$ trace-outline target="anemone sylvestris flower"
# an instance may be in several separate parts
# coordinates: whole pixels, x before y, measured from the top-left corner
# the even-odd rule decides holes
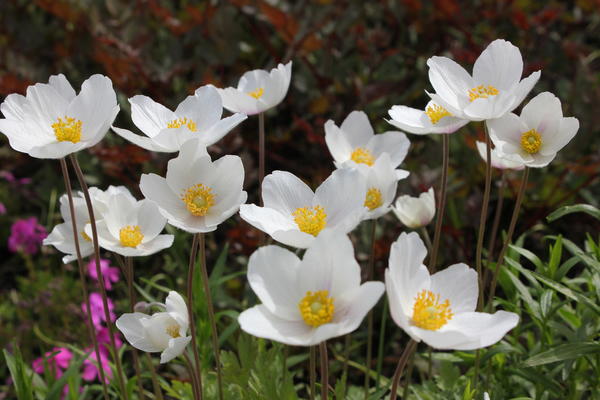
[[[499,119],[486,121],[490,132],[490,137],[499,151],[502,157],[509,158],[526,166],[538,168],[547,166],[555,157],[558,151],[568,144],[578,131],[580,122],[574,117],[563,118],[560,100],[550,92],[543,92],[536,96],[527,104],[523,108],[520,116],[511,113]]]
[[[276,171],[266,176],[262,184],[262,196],[265,207],[260,207],[253,204],[244,204],[240,206],[240,216],[250,224],[268,234],[275,240],[287,245],[300,248],[307,248],[320,233],[330,229],[336,229],[343,233],[349,232],[357,226],[367,209],[364,205],[367,192],[365,179],[359,171],[352,169],[340,169],[335,171],[313,192],[307,185],[294,175],[288,172]]]
[[[246,201],[247,193],[242,190],[244,175],[244,170],[240,157],[232,155],[227,155],[213,162],[207,152],[205,147],[197,138],[187,143],[181,150],[178,157],[169,161],[165,179],[155,174],[143,174],[140,183],[140,189],[146,198],[156,203],[169,224],[192,233],[213,231],[222,222],[238,211],[240,205]]]
[[[291,77],[292,62],[291,61],[286,64],[280,64],[269,72],[259,69],[249,71],[243,74],[238,83],[237,88],[230,87],[223,89],[217,88],[223,102],[223,107],[232,112],[237,112],[249,115],[253,115],[261,113],[278,105],[285,97],[289,88]]]
[[[413,229],[425,226],[430,223],[434,216],[436,209],[434,189],[430,188],[427,192],[423,192],[417,197],[406,195],[399,196],[392,209],[395,214],[402,223],[408,227]]]
[[[174,291],[170,291],[165,303],[166,311],[149,315],[139,312],[122,314],[116,322],[116,326],[124,335],[126,339],[133,347],[146,352],[162,352],[160,363],[165,363],[182,354],[185,348],[192,338],[187,333],[189,323],[187,306],[181,295]]]
[[[397,168],[402,162],[406,156],[410,145],[409,141],[404,133],[396,131],[390,131],[379,134],[375,134],[366,114],[361,111],[353,111],[346,118],[339,127],[330,119],[325,124],[325,140],[337,168],[362,164],[372,166],[383,153],[388,153],[393,168]]]
[[[143,256],[153,254],[171,246],[174,239],[173,235],[160,234],[166,224],[166,219],[160,214],[158,206],[149,200],[137,201],[129,194],[116,191],[104,199],[107,209],[100,211],[100,219],[97,223],[98,240],[100,247],[124,256]],[[87,224],[84,232],[92,238],[91,224]]]
[[[422,135],[427,134],[449,134],[453,133],[468,123],[469,120],[454,117],[445,109],[433,101],[429,101],[424,110],[401,105],[394,105],[388,112],[391,119],[386,121],[398,128],[410,133]]]
[[[51,159],[63,158],[67,155],[95,145],[103,138],[119,111],[111,80],[104,75],[94,75],[83,82],[80,93],[76,95],[75,91],[63,74],[50,76],[48,84],[38,83],[27,88],[26,96],[15,94],[8,95],[0,107],[6,119],[0,119],[0,131],[7,136],[12,148],[36,158]]]
[[[475,62],[472,76],[458,64],[449,58],[436,56],[430,58],[427,62],[429,68],[429,79],[436,93],[429,95],[439,108],[436,112],[440,115],[445,114],[452,117],[474,121],[486,120],[501,117],[516,108],[523,100],[533,87],[540,77],[540,71],[536,71],[522,81],[523,61],[519,49],[506,40],[498,39],[490,44],[481,54]]]
[[[508,158],[499,153],[498,148],[491,148],[491,166],[498,169],[504,169],[521,170],[524,168],[524,164],[522,162]],[[486,143],[478,141],[476,143],[478,153],[485,163],[487,160],[487,156]]]
[[[489,346],[497,342],[518,323],[518,317],[515,313],[500,311],[493,314],[475,312],[478,295],[478,281],[476,272],[464,264],[455,264],[430,276],[429,272],[423,262],[427,252],[423,243],[417,233],[402,233],[392,246],[389,259],[389,267],[385,272],[385,281],[392,318],[415,341],[423,341],[435,349],[471,350]]]
[[[382,282],[370,282],[360,283],[360,267],[355,259],[351,240],[345,235],[332,230],[319,236],[307,250],[302,260],[292,252],[277,246],[266,246],[256,250],[250,258],[248,268],[248,282],[262,303],[242,312],[238,318],[242,330],[257,337],[266,338],[290,345],[309,346],[318,344],[326,340],[352,332],[358,327],[365,316],[383,294],[384,286]]]
[[[221,98],[214,87],[210,85],[206,85],[197,89],[193,95],[188,97],[178,105],[175,111],[170,110],[146,96],[137,95],[129,99],[131,106],[131,116],[135,125],[143,132],[145,136],[138,135],[126,129],[112,126],[113,131],[127,140],[147,150],[159,152],[178,152],[188,140],[198,138],[207,146],[218,141],[244,120],[248,117],[240,113],[221,119],[223,108]]]

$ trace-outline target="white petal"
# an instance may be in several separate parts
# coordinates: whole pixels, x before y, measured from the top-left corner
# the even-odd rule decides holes
[[[172,191],[171,187],[167,184],[166,179],[154,174],[142,174],[139,187],[145,198],[154,202],[163,210],[177,219],[185,219],[189,214],[182,200]]]
[[[410,142],[404,133],[395,131],[397,132],[386,132],[379,134],[373,136],[367,145],[367,147],[372,153],[375,158],[377,158],[384,153],[389,153],[391,163],[394,168],[398,167],[404,160],[410,146]]]
[[[0,106],[0,110],[5,117],[10,120],[18,121],[22,122],[26,119],[29,112],[29,105],[27,100],[25,96],[18,94],[8,94]]]
[[[262,184],[262,196],[265,207],[274,209],[284,215],[291,215],[296,209],[304,207],[310,206],[314,195],[311,189],[295,175],[285,171],[275,171],[265,177]]]
[[[141,320],[150,318],[146,314],[135,312],[137,313],[127,313],[122,315],[117,319],[116,324],[117,328],[122,332],[126,339],[133,347],[146,352],[155,352],[162,351],[162,348],[158,347],[151,341]]]
[[[50,125],[58,120],[58,118],[64,118],[69,102],[63,97],[62,97],[54,87],[47,84],[38,83],[27,88],[27,93],[26,97],[30,106],[29,109],[32,113],[32,115],[41,125],[44,130],[49,136],[54,136]]]
[[[332,120],[328,120],[324,125],[325,133],[325,140],[328,148],[334,160],[339,163],[342,163],[348,160],[354,148],[350,144],[344,132],[338,127],[335,124]]]
[[[487,85],[491,85],[501,90],[507,90],[520,81],[523,68],[523,63],[521,54],[518,48],[506,40],[498,39],[488,45],[475,62],[473,70],[473,78],[477,84]]]
[[[246,93],[230,87],[225,89],[218,89],[220,95],[223,102],[223,107],[232,112],[237,113],[242,113],[248,115],[254,115],[264,111],[268,108]]]
[[[184,328],[186,332],[189,322],[188,308],[184,299],[178,292],[174,291],[170,291],[165,301],[166,310],[169,314],[178,324]]]
[[[272,233],[271,236],[274,240],[286,245],[298,248],[306,248],[310,246],[314,241],[315,237],[309,234],[305,233],[301,231],[297,228],[290,230],[277,230]]]
[[[362,111],[352,111],[346,118],[341,125],[340,128],[345,135],[348,142],[352,148],[362,147],[365,146],[374,134],[373,129],[366,114]]]
[[[539,94],[529,101],[522,109],[520,117],[529,129],[534,129],[541,133],[542,133],[548,128],[544,126],[547,121],[558,121],[562,116],[562,110],[560,101],[556,96],[549,92],[544,92]]]
[[[171,152],[171,150],[162,146],[158,144],[150,138],[145,136],[138,135],[134,133],[129,130],[112,126],[111,129],[120,136],[132,143],[138,146],[150,151],[161,152]]]
[[[221,119],[222,111],[222,101],[216,89],[212,86],[204,86],[197,89],[193,96],[189,96],[182,102],[179,105],[174,113],[180,118],[185,117],[194,121],[197,125],[198,131],[201,133],[211,127]]]
[[[240,216],[247,222],[257,228],[270,235],[277,231],[282,231],[295,230],[299,232],[297,226],[291,217],[285,216],[271,208],[263,207],[259,207],[253,204],[242,204],[240,207]]]
[[[238,317],[238,321],[242,330],[254,336],[273,340],[281,343],[298,346],[308,346],[312,344],[311,339],[313,328],[303,321],[289,321],[279,318],[273,314],[263,305],[258,305],[242,312]]]
[[[336,227],[347,233],[357,225],[366,209],[363,204],[366,194],[366,180],[357,170],[347,169],[338,169],[331,174],[317,189],[315,193],[314,206],[319,205],[323,207],[327,216],[326,223],[329,228]]]
[[[451,310],[456,315],[460,313],[475,311],[477,306],[478,292],[478,280],[476,272],[465,264],[455,264],[447,268],[432,275],[430,279],[430,290],[435,294],[440,296],[440,301],[449,300]]]
[[[167,127],[168,123],[176,118],[174,113],[162,105],[156,102],[149,97],[141,95],[137,95],[129,99],[131,106],[131,117],[135,125],[144,133],[151,138],[155,136],[162,130]]]
[[[69,82],[63,74],[54,75],[50,76],[49,81],[49,85],[53,87],[68,103],[77,95],[75,91]]]
[[[169,340],[169,345],[161,354],[160,363],[162,364],[167,362],[175,358],[180,355],[184,352],[186,346],[188,345],[192,338],[190,335],[186,337],[180,337]]]
[[[146,199],[140,201],[138,212],[137,221],[141,231],[144,236],[142,243],[146,243],[153,239],[163,230],[166,223],[166,218],[161,215],[157,205],[151,201]]]
[[[201,138],[203,143],[207,146],[214,144],[222,138],[243,121],[247,119],[247,117],[245,114],[237,113],[219,121],[213,125],[206,131],[201,133]]]
[[[539,151],[543,154],[549,154],[556,153],[569,143],[579,129],[579,122],[577,118],[571,117],[560,119],[559,126],[554,136],[544,136],[542,148],[545,151]]]
[[[460,110],[468,100],[468,91],[475,86],[472,78],[461,66],[449,58],[435,56],[428,59],[427,64],[429,67],[429,79],[437,95],[438,95],[453,108]],[[446,108],[444,104],[440,104]]]
[[[506,112],[510,112],[520,105],[527,95],[535,85],[539,79],[541,74],[540,71],[536,71],[523,80],[511,91],[512,103]]]

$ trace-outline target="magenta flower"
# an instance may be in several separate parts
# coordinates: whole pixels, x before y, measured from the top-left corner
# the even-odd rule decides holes
[[[119,275],[119,268],[110,266],[110,261],[106,259],[100,259],[100,267],[104,282],[105,287],[108,291],[112,289],[112,284],[117,282],[120,280]],[[87,264],[88,274],[92,279],[98,280],[97,271],[94,258]]]
[[[102,328],[102,322],[107,322],[105,316],[102,298],[100,294],[96,292],[92,292],[89,297],[90,303],[90,309],[92,321],[94,326],[98,330]],[[114,304],[111,299],[107,299],[109,312],[111,321],[110,322],[114,321],[116,319],[116,315],[114,313]],[[82,303],[82,309],[85,314],[87,311],[86,303]]]
[[[0,201],[0,215],[5,215],[7,212],[6,206],[2,203]]]
[[[110,339],[109,332],[107,327],[101,327],[101,328],[97,330],[96,334],[97,340],[99,344],[104,344],[108,345],[110,343]],[[119,348],[123,345],[121,334],[117,331],[114,332],[115,336],[115,344],[117,348]]]
[[[0,176],[10,183],[18,185],[26,185],[31,183],[32,179],[30,178],[16,178],[11,172],[5,171],[0,171]]]
[[[82,378],[86,381],[92,381],[99,378],[99,372],[97,368],[96,363],[97,359],[96,354],[93,348],[89,348],[84,350],[86,352],[90,352],[89,356],[83,363],[83,367]],[[103,370],[105,375],[105,379],[108,384],[110,378],[112,378],[112,371],[110,367],[108,356],[108,352],[104,346],[101,346],[99,351],[100,355],[100,366]]]
[[[73,357],[72,353],[69,349],[62,347],[55,347],[52,351],[46,352],[44,356],[34,360],[32,364],[32,368],[36,373],[40,374],[44,372],[44,365],[47,365],[47,368],[54,374],[56,379],[60,378],[65,370],[68,368],[70,362]]]
[[[11,234],[8,240],[8,247],[10,251],[15,252],[23,251],[25,253],[32,255],[36,253],[41,245],[43,240],[48,234],[45,228],[38,224],[36,217],[26,218],[15,221],[11,227]]]

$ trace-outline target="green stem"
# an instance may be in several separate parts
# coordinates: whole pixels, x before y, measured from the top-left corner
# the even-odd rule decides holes
[[[94,250],[94,258],[96,265],[96,269],[103,305],[104,312],[109,334],[110,347],[115,365],[117,370],[117,379],[121,393],[123,399],[128,400],[129,396],[126,387],[123,376],[123,371],[116,345],[113,323],[112,324],[110,313],[108,306],[108,300],[100,262],[100,254],[96,222],[92,202],[90,196],[88,187],[81,169],[73,153],[69,155],[70,159],[79,183],[82,190],[88,211],[92,233],[92,238]]]
[[[442,172],[440,192],[436,213],[436,223],[434,236],[433,247],[430,260],[429,269],[432,273],[436,271],[436,265],[440,241],[446,202],[446,197],[448,177],[449,153],[449,135],[445,133],[442,137],[443,150],[442,151]]]
[[[380,380],[383,362],[383,357],[385,338],[385,334],[386,322],[388,315],[388,301],[387,296],[385,296],[379,332],[378,353],[376,365],[376,390],[378,390],[380,386]]]
[[[201,261],[202,282],[203,282],[207,305],[209,320],[211,327],[211,331],[212,341],[216,366],[218,389],[219,399],[223,400],[222,375],[219,350],[219,339],[216,325],[216,321],[212,299],[210,288],[209,276],[208,275],[206,263],[206,255],[205,236],[202,232],[199,236],[199,246],[201,253],[200,257]]]
[[[93,326],[90,301],[85,279],[85,271],[79,243],[79,232],[77,232],[77,227],[71,184],[67,164],[64,158],[60,158],[60,163],[68,199],[74,241],[78,265],[79,275],[83,293],[84,301],[86,306],[87,322],[88,333],[89,333],[94,349],[100,380],[102,384],[104,400],[108,400],[108,390],[104,370],[100,365],[100,353],[99,346]]]
[[[199,386],[198,378],[198,374],[196,370],[193,365],[193,363],[190,358],[185,350],[182,354],[190,377],[194,399],[202,399],[202,390]]]

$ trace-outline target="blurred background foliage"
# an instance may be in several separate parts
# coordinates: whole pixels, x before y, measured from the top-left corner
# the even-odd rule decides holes
[[[171,1],[167,0],[1,0],[0,5],[0,96],[25,92],[27,85],[47,81],[50,74],[64,73],[77,89],[90,74],[101,73],[111,77],[122,108],[115,125],[133,129],[127,98],[142,93],[172,108],[201,85],[234,86],[245,70],[274,67],[278,62],[293,61],[292,83],[285,101],[267,115],[267,170],[288,170],[316,187],[334,168],[324,141],[323,123],[331,118],[338,124],[353,110],[366,110],[377,132],[393,129],[385,120],[388,108],[399,103],[422,108],[427,102],[428,79],[426,61],[431,55],[446,55],[469,68],[488,43],[497,38],[507,39],[520,48],[524,59],[524,76],[541,68],[542,77],[530,96],[549,90],[561,98],[564,116],[576,116],[582,125],[577,136],[548,168],[533,171],[516,233],[529,231],[525,246],[534,252],[548,249],[543,235],[563,234],[579,244],[588,232],[599,232],[599,222],[583,214],[572,214],[547,226],[544,218],[558,206],[582,202],[599,206],[600,135],[600,0],[548,1],[512,0],[482,0],[466,2],[455,0],[296,0]],[[8,251],[6,243],[14,219],[36,215],[48,231],[61,220],[55,203],[64,190],[58,163],[34,159],[12,150],[5,137],[0,138],[0,169],[20,178],[32,178],[28,185],[0,178],[0,200],[9,211],[0,217],[0,344],[3,348],[15,337],[28,360],[48,349],[39,344],[32,323],[48,335],[70,343],[83,339],[75,268],[63,265],[54,249],[46,248],[33,261]],[[472,265],[483,188],[484,166],[476,151],[474,142],[483,138],[483,124],[473,123],[451,137],[450,189],[441,250],[442,265],[463,261]],[[146,152],[109,132],[103,142],[79,156],[92,185],[124,184],[141,199],[137,185],[141,172],[163,172],[171,155]],[[403,166],[412,175],[400,184],[400,193],[416,194],[439,182],[441,146],[439,137],[408,136],[413,145]],[[257,232],[235,216],[209,237],[209,261],[214,263],[226,243],[230,243],[227,273],[244,270],[247,257],[259,245]],[[249,202],[257,201],[257,119],[252,117],[210,149],[213,158],[235,153],[243,158]],[[182,290],[189,238],[179,231],[176,245],[166,253],[137,262],[137,276],[149,279],[162,272],[163,285]],[[376,247],[376,277],[382,277],[390,244],[404,228],[390,214],[381,222]],[[224,283],[220,307],[238,309],[255,301],[247,299],[244,276],[236,276]],[[502,226],[506,228],[521,174],[508,172]],[[389,377],[401,348],[392,345],[384,371]],[[358,259],[365,260],[368,249],[356,234]],[[493,191],[492,213],[498,197]],[[5,367],[0,367],[0,376],[6,376]],[[54,324],[61,318],[60,331]]]

